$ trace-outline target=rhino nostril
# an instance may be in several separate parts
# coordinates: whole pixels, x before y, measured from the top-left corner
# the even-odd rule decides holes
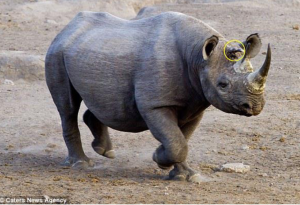
[[[247,110],[252,109],[251,105],[248,103],[244,103],[240,106],[244,109]]]

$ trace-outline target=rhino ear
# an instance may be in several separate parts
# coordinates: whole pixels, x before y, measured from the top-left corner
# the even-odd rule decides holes
[[[202,51],[204,61],[205,60],[207,60],[214,50],[217,45],[219,41],[219,38],[216,36],[214,35],[210,37],[211,38],[206,39],[205,43],[204,43]]]
[[[243,42],[244,45],[246,49],[246,52],[245,57],[248,58],[253,58],[258,54],[260,50],[262,45],[261,40],[258,34],[256,32],[255,34],[251,34],[251,35],[247,37],[246,41]]]

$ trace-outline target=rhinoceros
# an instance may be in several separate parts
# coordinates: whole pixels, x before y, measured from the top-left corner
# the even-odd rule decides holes
[[[108,13],[88,12],[80,12],[54,39],[47,53],[45,64],[46,82],[61,118],[64,141],[68,149],[68,156],[64,162],[65,165],[77,167],[93,166],[94,164],[85,154],[82,147],[78,125],[78,111],[83,100],[88,109],[83,116],[83,120],[92,132],[94,139],[91,145],[98,154],[113,159],[115,155],[108,131],[108,127],[125,132],[138,132],[150,130],[153,135],[161,144],[153,154],[153,159],[161,169],[172,169],[167,177],[171,179],[177,179],[195,182],[201,181],[199,174],[190,168],[186,161],[188,153],[188,141],[199,123],[205,110],[211,105],[225,112],[247,116],[258,115],[265,105],[264,91],[271,60],[271,50],[269,44],[264,64],[254,72],[250,60],[258,54],[262,45],[259,34],[251,34],[243,43],[246,49],[241,49],[242,45],[238,43],[225,47],[225,52],[232,60],[228,60],[224,55],[223,50],[227,40],[217,31],[198,19],[176,12],[167,12],[154,16],[137,20],[125,20],[114,16]],[[244,56],[239,62],[233,60]]]

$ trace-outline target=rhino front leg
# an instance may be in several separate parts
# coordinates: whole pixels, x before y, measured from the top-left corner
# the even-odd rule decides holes
[[[83,114],[83,119],[86,125],[88,126],[92,133],[94,137],[94,139],[92,143],[92,146],[95,152],[108,158],[115,158],[115,151],[113,150],[111,141],[109,135],[107,126],[103,125],[94,115],[90,110],[88,110]]]
[[[168,180],[169,179],[182,180],[186,180],[191,182],[195,182],[197,183],[201,182],[201,178],[200,174],[190,168],[187,162],[186,161],[184,162],[175,164],[174,167],[174,168],[169,174]],[[185,137],[187,141],[188,141],[199,124],[203,116],[203,111],[198,117],[181,127],[181,130]]]
[[[151,132],[156,139],[163,144],[157,148],[153,155],[153,160],[157,163],[160,168],[165,169],[171,168],[176,163],[184,162],[187,156],[188,150],[187,141],[181,130],[178,125],[178,122],[176,114],[171,108],[160,108],[158,109],[148,110],[143,116],[146,123]]]

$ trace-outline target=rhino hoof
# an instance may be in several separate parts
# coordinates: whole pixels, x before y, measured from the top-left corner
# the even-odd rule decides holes
[[[76,169],[86,169],[91,168],[95,166],[95,164],[92,160],[88,158],[84,159],[78,159],[70,157],[65,158],[67,159],[60,165],[70,167]]]
[[[78,161],[73,164],[72,163],[72,168],[79,169],[86,169],[94,167],[94,162],[91,160],[87,161],[89,162],[80,160]]]
[[[108,150],[110,151],[106,151],[104,154],[105,157],[113,159],[115,158],[115,151],[113,150]]]
[[[100,155],[107,157],[107,158],[111,158],[111,159],[115,158],[115,152],[114,150],[110,150],[106,151],[104,148],[100,147],[93,147],[94,151]]]
[[[175,165],[173,170],[171,170],[169,174],[167,179],[172,180],[182,181],[186,181],[194,183],[198,183],[198,184],[204,181],[200,174],[196,172],[189,168],[187,164],[185,163],[180,163],[176,165]]]

